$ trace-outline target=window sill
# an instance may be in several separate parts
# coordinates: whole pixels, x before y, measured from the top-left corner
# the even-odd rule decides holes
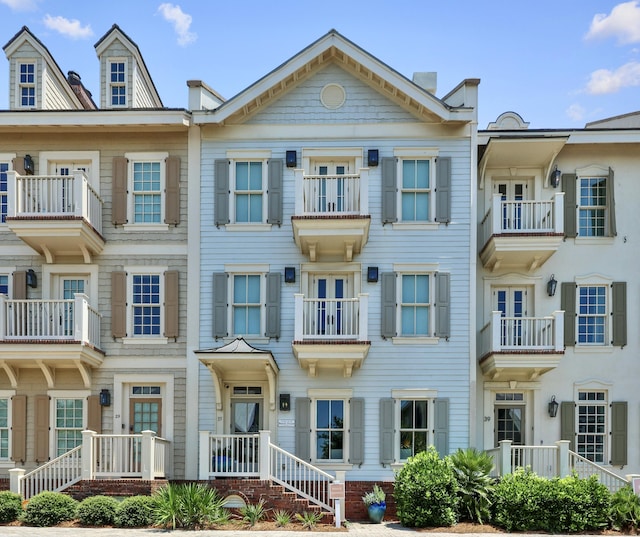
[[[164,337],[126,337],[122,339],[122,343],[129,345],[133,344],[148,345],[163,345],[168,343],[168,338]]]
[[[153,232],[166,231],[170,228],[168,224],[125,224],[121,227],[126,231],[131,232]]]
[[[578,236],[574,239],[576,244],[589,245],[596,245],[600,246],[605,245],[614,245],[615,237],[604,236],[602,237],[582,237]]]
[[[354,465],[349,463],[341,462],[332,463],[323,461],[312,461],[313,465],[323,470],[338,470],[347,471],[353,469]]]
[[[236,339],[240,338],[244,339],[247,343],[252,344],[266,344],[270,342],[270,338],[262,336],[255,336],[239,334],[237,335],[230,336],[220,339],[226,344],[236,340]]]
[[[437,230],[440,226],[440,224],[435,222],[426,222],[422,223],[416,222],[397,222],[392,224],[393,229],[406,230],[418,230],[422,231],[427,230]]]
[[[606,344],[600,345],[587,345],[576,343],[574,352],[577,354],[600,354],[605,353],[610,354],[614,352],[615,347]]]
[[[231,232],[259,232],[270,231],[272,227],[272,224],[253,224],[226,224],[225,229]]]
[[[438,344],[440,338],[434,337],[408,337],[399,336],[392,338],[393,344],[402,345],[434,345]]]

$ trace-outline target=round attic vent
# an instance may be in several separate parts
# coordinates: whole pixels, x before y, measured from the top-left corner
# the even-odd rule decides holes
[[[343,87],[339,84],[331,83],[322,88],[320,96],[322,104],[328,109],[335,109],[340,108],[344,104],[346,97],[346,93]]]

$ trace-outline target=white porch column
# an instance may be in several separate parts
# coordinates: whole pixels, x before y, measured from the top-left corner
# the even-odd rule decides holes
[[[6,307],[7,295],[0,294],[0,341],[4,340],[6,336],[5,330],[6,322]]]
[[[82,480],[90,480],[94,479],[95,466],[94,457],[95,450],[93,448],[93,443],[96,433],[91,430],[84,430],[81,432],[82,436],[81,458],[82,462]]]
[[[511,452],[512,440],[503,440],[499,442],[500,449],[499,456],[499,467],[500,477],[512,473],[511,456]]]
[[[560,352],[564,351],[564,311],[561,310],[553,312],[554,322],[554,328],[555,338],[554,345],[555,351]]]
[[[369,293],[361,293],[358,295],[359,297],[360,310],[359,315],[359,326],[358,341],[368,341],[368,320],[369,316],[368,313]]]
[[[364,216],[369,214],[369,168],[360,168],[360,181],[359,204],[359,214]]]
[[[73,210],[75,216],[81,216],[90,221],[86,200],[86,192],[84,171],[76,170],[72,173],[74,178],[73,185],[73,203],[74,205]]]
[[[211,459],[212,453],[210,447],[210,431],[199,431],[199,453],[198,476],[198,480],[210,480],[210,475]]]
[[[566,477],[570,475],[569,450],[570,440],[561,440],[555,442],[558,447],[558,452],[557,450],[558,458],[557,466],[558,470],[558,477]]]
[[[493,234],[498,234],[502,232],[502,198],[500,194],[494,194],[492,197],[491,222],[491,227],[487,235],[487,239]]]
[[[21,490],[20,483],[21,478],[25,475],[25,469],[19,468],[12,468],[14,469],[9,469],[10,489],[11,492],[19,494],[22,494]]]
[[[303,301],[304,295],[297,292],[294,296],[294,341],[302,341],[303,337],[303,327],[304,323],[303,314]]]
[[[294,169],[295,185],[295,200],[294,215],[304,215],[304,169]]]
[[[335,527],[340,527],[342,520],[343,503],[342,498],[337,498],[334,500],[335,518]],[[336,479],[332,482],[339,484],[343,484],[343,486],[346,486],[345,480],[346,476],[346,471],[336,471]]]
[[[270,454],[270,430],[261,430],[259,433],[259,478],[263,481],[268,481],[271,473]]]
[[[16,171],[11,170],[6,172],[7,180],[7,216],[14,217],[18,215],[19,209],[18,194],[19,190],[16,183],[18,175]]]
[[[85,294],[79,293],[74,293],[74,310],[73,314],[74,326],[74,339],[81,342],[90,342],[89,333],[89,321],[88,302],[88,298]]]
[[[554,195],[554,233],[564,233],[564,192],[559,192]]]
[[[155,446],[154,442],[155,432],[150,430],[142,431],[142,444],[141,448],[142,480],[153,480],[153,472],[155,452]]]
[[[502,313],[499,311],[493,311],[491,315],[491,333],[488,351],[497,352],[501,350],[501,343]]]

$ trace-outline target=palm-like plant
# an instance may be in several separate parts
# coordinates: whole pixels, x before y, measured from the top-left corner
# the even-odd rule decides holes
[[[464,450],[460,449],[450,456],[453,465],[458,488],[457,493],[460,499],[460,514],[462,518],[482,524],[490,519],[494,481],[489,475],[493,466],[493,459],[487,453],[471,448]]]
[[[189,483],[187,484],[170,484],[155,493],[154,520],[156,524],[165,527],[169,527],[174,530],[178,527],[186,529],[195,529],[204,527],[207,523],[214,523],[224,516],[223,504],[225,500],[219,496],[216,490],[200,483]]]

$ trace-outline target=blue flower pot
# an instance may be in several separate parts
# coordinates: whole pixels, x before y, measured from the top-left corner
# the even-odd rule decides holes
[[[372,504],[368,506],[368,515],[371,522],[378,524],[382,522],[386,509],[386,502],[382,502],[380,503]]]

